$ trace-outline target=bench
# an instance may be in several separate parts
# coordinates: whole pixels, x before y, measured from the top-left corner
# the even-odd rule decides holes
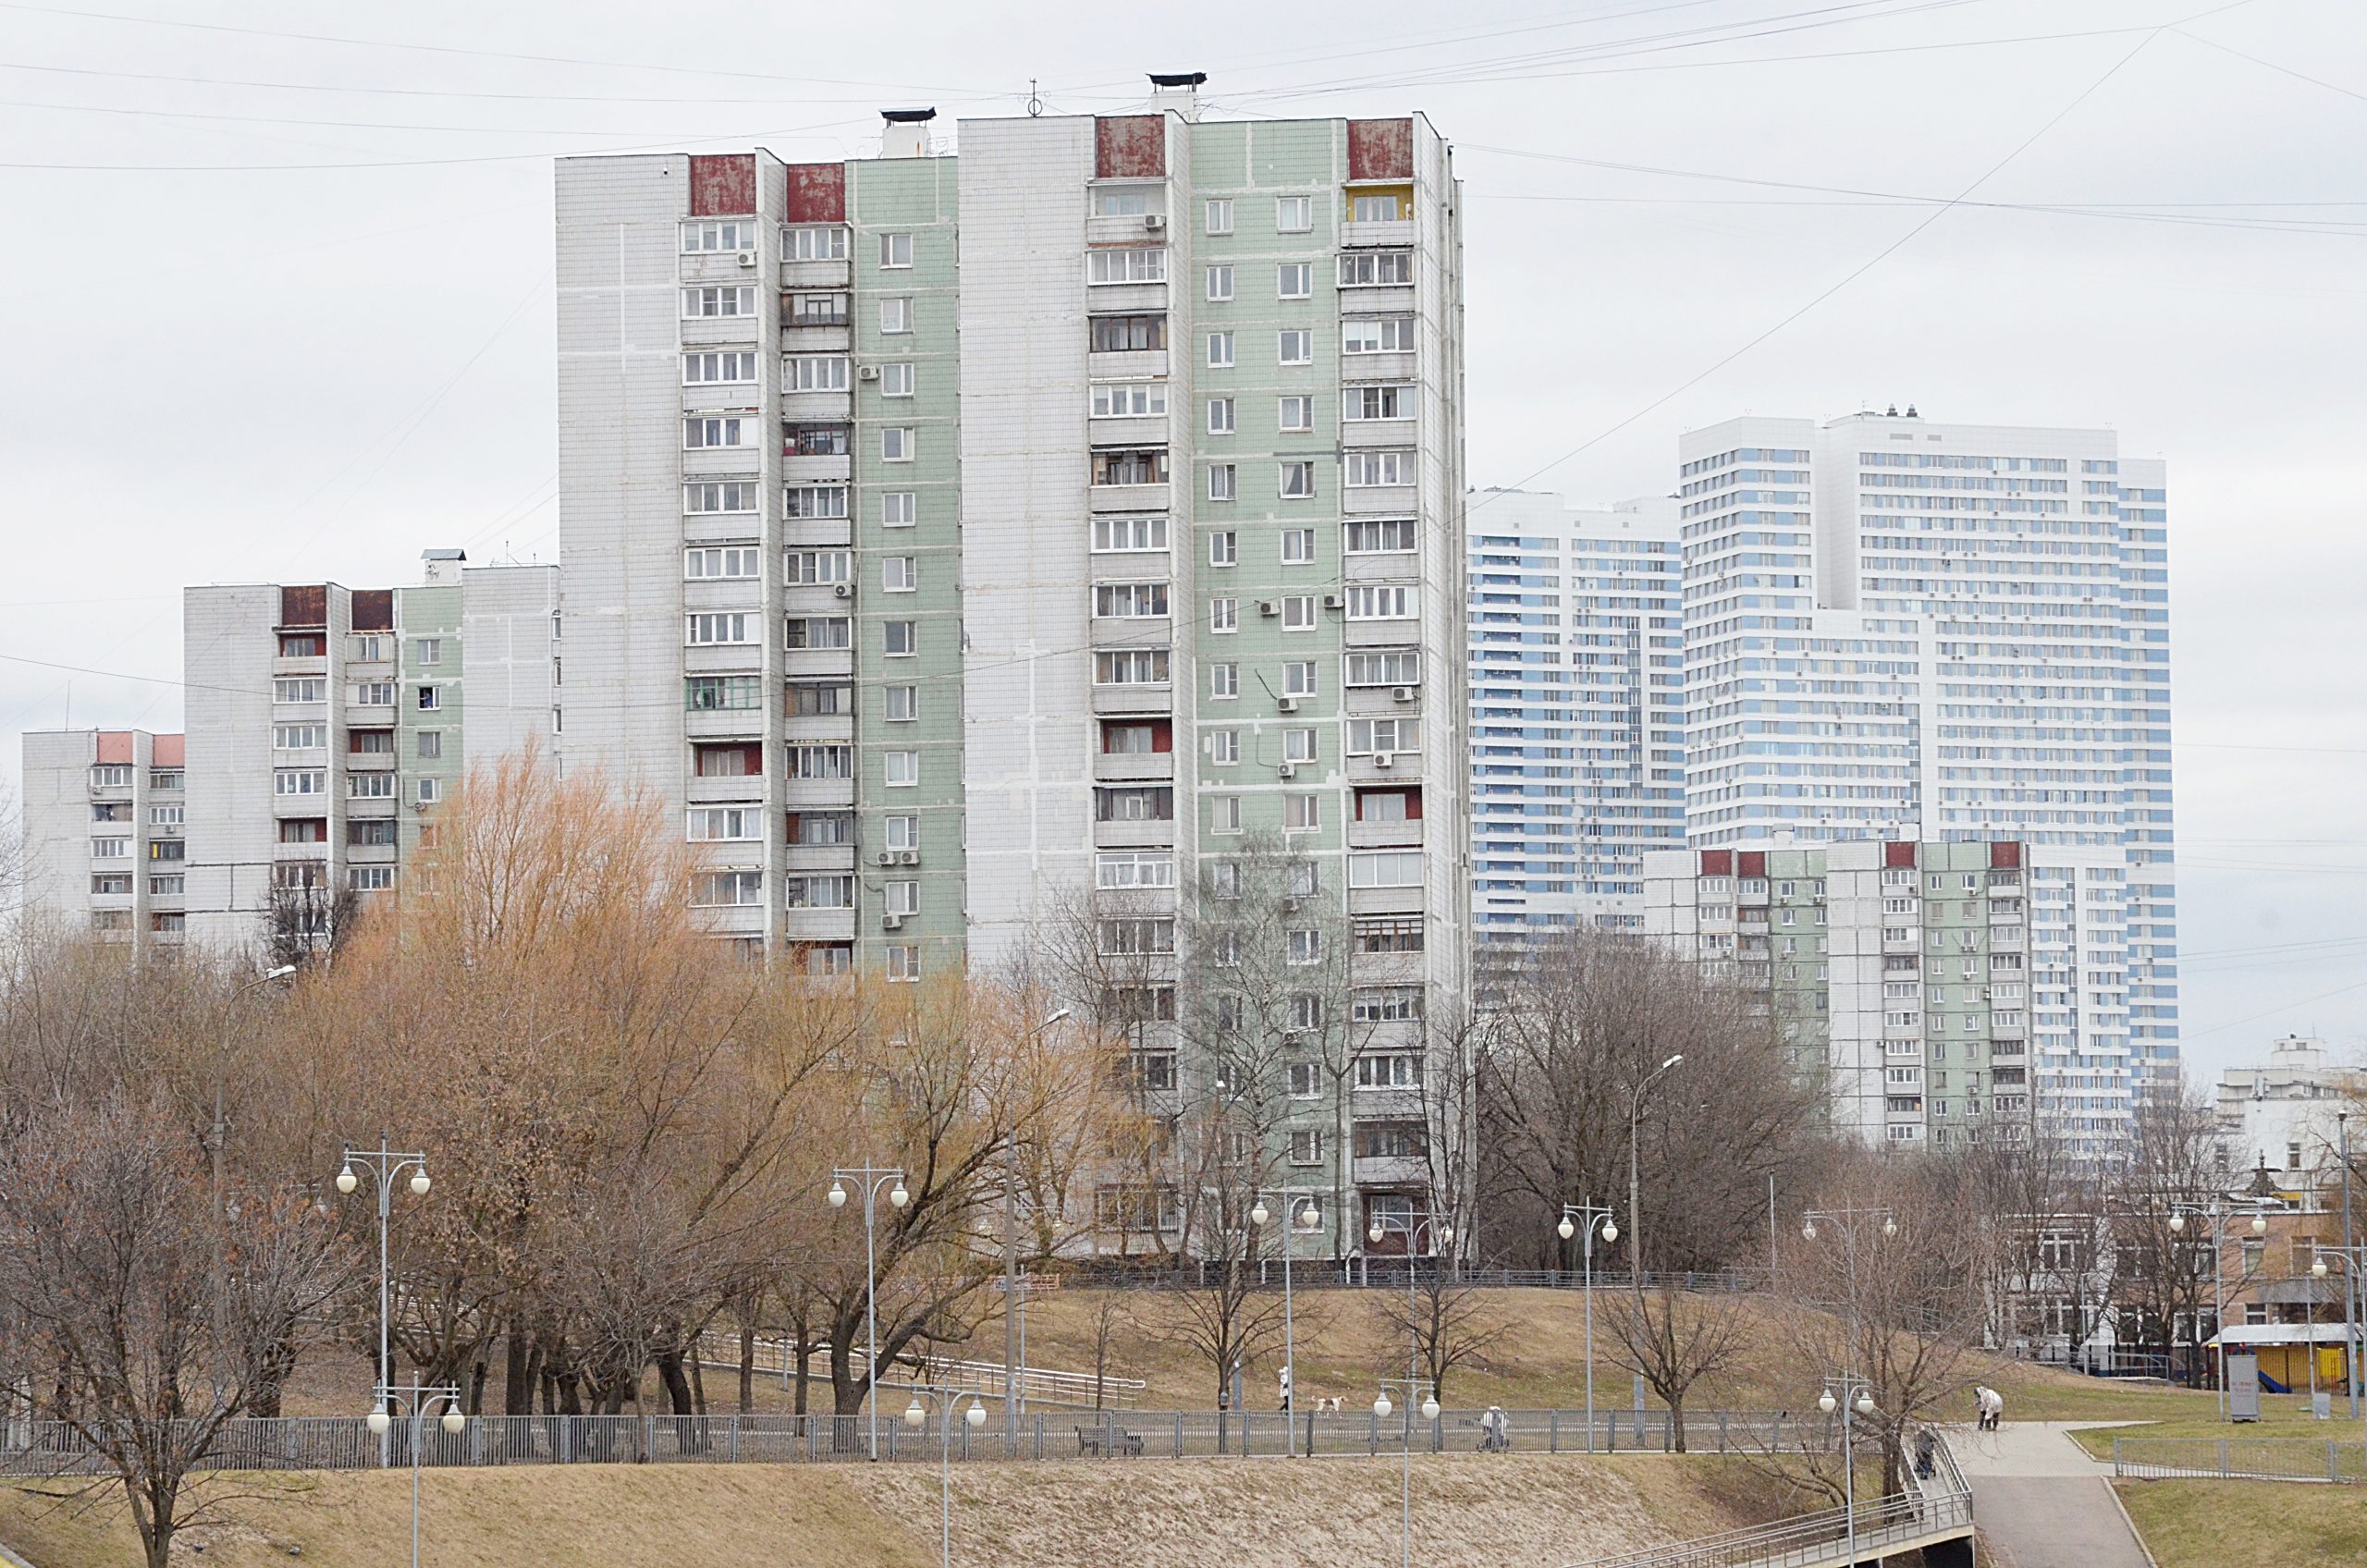
[[[1080,1455],[1092,1457],[1124,1456],[1141,1456],[1144,1452],[1144,1440],[1141,1435],[1126,1431],[1116,1426],[1078,1426],[1076,1431]]]

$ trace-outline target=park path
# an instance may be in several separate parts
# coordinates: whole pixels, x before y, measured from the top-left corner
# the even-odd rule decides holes
[[[1949,1445],[1973,1492],[1976,1519],[1998,1568],[2152,1568],[2152,1561],[2135,1535],[2111,1489],[2112,1465],[2091,1457],[2067,1436],[2073,1427],[2116,1424],[2017,1422],[1992,1432],[1950,1428]]]

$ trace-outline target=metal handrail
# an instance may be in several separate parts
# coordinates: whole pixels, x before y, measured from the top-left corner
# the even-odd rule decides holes
[[[1024,1366],[1016,1378],[1022,1398],[1055,1403],[1093,1403],[1098,1396],[1102,1403],[1132,1407],[1148,1386],[1144,1379]],[[1003,1363],[925,1356],[912,1380],[967,1392],[1001,1395],[1011,1377]],[[794,1370],[793,1342],[785,1337],[758,1335],[754,1343],[754,1369],[770,1376],[786,1377]],[[741,1361],[738,1335],[731,1330],[711,1330],[699,1341],[698,1357],[707,1366],[737,1366]],[[808,1356],[808,1367],[827,1376],[831,1355],[828,1346],[816,1346]],[[901,1385],[896,1362],[884,1366],[879,1381],[884,1385]],[[864,1349],[856,1347],[850,1353],[857,1367],[863,1366]]]

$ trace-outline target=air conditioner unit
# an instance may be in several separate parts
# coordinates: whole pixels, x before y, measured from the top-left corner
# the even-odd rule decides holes
[[[1336,610],[1344,608],[1344,598],[1339,594],[1326,594],[1323,599],[1323,605],[1326,609]]]
[[[1147,214],[1145,218],[1145,229],[1152,231],[1163,230],[1166,226],[1166,220],[1164,214]]]
[[[758,259],[754,251],[743,251],[739,254],[738,264],[743,267],[753,268],[758,264]]]
[[[1278,708],[1284,713],[1293,713],[1297,711],[1300,705],[1300,700],[1297,696],[1286,695],[1278,698]]]
[[[847,582],[840,582],[832,585],[832,594],[834,597],[843,599],[852,598],[854,594],[853,584]]]
[[[1279,606],[1277,601],[1266,600],[1260,600],[1257,605],[1258,612],[1261,616],[1270,617],[1279,614]]]
[[[866,382],[877,381],[880,378],[880,366],[866,364],[858,367],[856,373],[858,380]]]
[[[1294,778],[1297,770],[1297,764],[1290,762],[1284,762],[1277,766],[1277,772],[1279,777],[1286,779]]]
[[[1389,769],[1393,767],[1395,760],[1394,753],[1387,752],[1378,752],[1372,754],[1374,766],[1380,769]]]
[[[1418,692],[1417,688],[1407,686],[1400,686],[1392,689],[1392,697],[1395,703],[1411,703],[1417,700]]]
[[[884,850],[877,852],[875,859],[875,864],[883,867],[895,864],[895,855],[893,851]]]
[[[898,864],[908,866],[917,866],[920,862],[920,856],[917,851],[907,850],[898,852]]]
[[[901,914],[890,913],[882,915],[881,924],[883,930],[892,931],[901,929],[904,923],[906,917]]]

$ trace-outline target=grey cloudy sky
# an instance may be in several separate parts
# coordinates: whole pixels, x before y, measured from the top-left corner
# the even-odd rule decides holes
[[[2367,414],[2367,7],[2314,0],[1590,0],[1566,5],[1171,6],[909,4],[889,10],[720,1],[693,7],[434,0],[385,8],[92,0],[88,6],[0,5],[0,494],[12,581],[0,587],[0,771],[14,776],[18,730],[73,723],[178,728],[178,689],[26,662],[169,679],[179,673],[178,586],[202,581],[413,582],[422,546],[556,558],[548,158],[558,153],[762,145],[793,160],[876,153],[876,107],[930,102],[951,117],[1023,113],[1033,79],[1048,113],[1113,112],[1139,101],[1143,70],[1207,69],[1211,115],[1428,114],[1454,142],[1467,189],[1470,475],[1603,499],[1667,488],[1677,431],[1746,411],[1827,417],[1895,400],[1944,419],[2116,426],[2128,452],[2170,460],[2185,1009],[2190,1059],[2209,1072],[2287,1029],[2367,1046],[2367,707],[2353,646],[2367,553],[2358,471]]]

